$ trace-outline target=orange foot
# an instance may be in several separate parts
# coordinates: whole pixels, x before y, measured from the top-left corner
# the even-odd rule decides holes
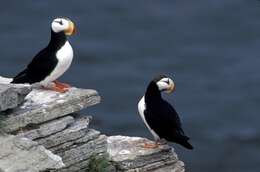
[[[68,84],[60,82],[56,80],[55,82],[54,80],[54,84],[58,87],[63,88],[67,88],[68,89],[72,87]]]
[[[70,87],[70,85],[56,81],[54,81],[52,85],[49,87],[44,87],[44,89],[51,90],[62,93],[64,93],[68,91]]]
[[[143,148],[150,149],[154,149],[159,147],[159,144],[157,143],[144,143]]]

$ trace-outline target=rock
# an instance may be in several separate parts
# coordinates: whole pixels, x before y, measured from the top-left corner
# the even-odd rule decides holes
[[[137,137],[115,136],[111,136],[107,138],[108,146],[108,150],[107,150],[112,162],[115,163],[118,171],[123,171],[132,172],[136,171],[163,172],[184,172],[184,163],[181,161],[179,161],[174,149],[167,145],[161,145],[155,149],[151,149],[143,148],[144,142],[152,142],[146,139]]]
[[[100,132],[93,129],[87,129],[89,130],[85,130],[85,132],[83,136],[84,137],[79,138],[75,140],[72,140],[56,146],[49,149],[52,151],[56,153],[63,152],[67,151],[71,147],[75,147],[75,145],[79,145],[89,142],[91,140],[99,139],[97,138],[100,136]]]
[[[91,156],[100,154],[104,154],[106,151],[106,136],[102,135],[101,135],[96,139],[83,144],[76,144],[68,150],[63,152],[57,153],[58,155],[62,157],[63,160],[66,165],[66,168],[71,168],[72,164],[75,168],[75,163],[79,163],[83,161],[89,160]],[[87,164],[88,163],[84,163],[82,166],[82,168],[86,168]]]
[[[76,172],[87,168],[90,160],[93,155],[97,155],[101,156],[106,153],[107,147],[106,140],[106,136],[100,134],[100,132],[92,129],[88,128],[92,117],[80,115],[76,114],[60,118],[38,125],[38,128],[26,127],[27,131],[21,131],[20,136],[24,136],[38,142],[40,144],[44,146],[49,150],[58,155],[62,157],[65,167],[61,169],[57,171],[64,172]]]
[[[75,122],[74,118],[71,116],[66,116],[61,118],[48,122],[50,123],[45,123],[41,125],[35,126],[36,128],[35,130],[33,126],[31,127],[27,127],[28,131],[24,131],[19,134],[21,136],[25,136],[23,137],[29,138],[32,140],[43,138],[48,136],[51,135],[55,134],[63,130],[69,126],[71,124]],[[29,130],[30,129],[32,130]]]
[[[24,100],[24,99],[31,91],[31,87],[27,85],[22,85],[4,84],[0,84],[0,111],[5,111],[5,110],[14,108],[21,104]]]
[[[71,88],[68,92],[64,93],[58,93],[50,90],[34,89],[30,94],[26,96],[25,101],[22,105],[10,111],[5,113],[5,117],[2,122],[5,123],[4,130],[9,133],[13,133],[29,125],[41,124],[47,121],[53,120],[61,117],[78,111],[89,106],[95,105],[100,102],[100,97],[95,90]]]
[[[64,130],[48,137],[37,139],[35,140],[39,143],[43,145],[47,148],[50,149],[52,148],[74,140],[76,140],[85,136],[87,132],[88,126],[90,121],[90,117],[86,117],[88,116],[77,119],[73,124]]]
[[[92,129],[89,129],[88,126],[91,119],[89,116],[77,116],[74,123],[68,127],[61,131],[55,134],[53,134],[47,137],[36,139],[37,142],[43,145],[54,153],[62,157],[65,167],[57,171],[68,172],[79,171],[79,170],[87,168],[91,156],[99,154],[100,156],[106,153],[107,147],[106,136],[100,134],[100,132]]]
[[[3,172],[20,172],[24,171],[29,172],[36,172],[54,169],[58,169],[64,167],[62,160],[59,156],[53,154],[48,150],[47,150],[42,146],[41,146],[36,142],[30,140],[26,138],[19,137],[17,136],[6,135],[4,136],[0,136],[0,171]]]
[[[0,84],[10,84],[11,81],[12,83],[13,78],[9,78],[3,77],[0,76]]]

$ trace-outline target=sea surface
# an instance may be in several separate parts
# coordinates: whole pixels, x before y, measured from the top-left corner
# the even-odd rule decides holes
[[[166,74],[173,78],[176,84],[176,92],[171,95],[164,95],[165,99],[172,103],[183,121],[183,127],[187,135],[191,137],[191,142],[195,148],[192,152],[173,143],[180,159],[184,161],[188,172],[260,172],[260,40],[260,0],[254,0],[153,0],[105,0],[89,1],[83,0],[73,1],[63,0],[55,1],[51,0],[39,1],[32,0],[22,1],[9,0],[1,2],[0,13],[0,75],[10,77],[21,71],[37,52],[46,46],[50,38],[50,23],[55,17],[64,16],[71,18],[77,25],[78,34],[69,39],[74,49],[75,57],[71,68],[60,80],[77,87],[97,89],[102,97],[102,103],[81,112],[87,115],[94,115],[92,126],[109,135],[128,135],[152,138],[137,112],[137,103],[144,93],[147,85],[152,78],[159,74]]]

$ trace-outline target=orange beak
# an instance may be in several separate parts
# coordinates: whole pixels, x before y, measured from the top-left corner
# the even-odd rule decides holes
[[[76,29],[75,24],[71,21],[69,21],[69,25],[68,29],[65,30],[65,34],[69,36],[72,35],[74,35],[76,33]]]
[[[174,83],[171,83],[169,88],[167,89],[166,93],[170,93],[169,94],[175,91],[176,87]]]

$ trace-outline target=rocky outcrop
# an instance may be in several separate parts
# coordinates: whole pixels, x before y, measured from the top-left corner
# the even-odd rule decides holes
[[[100,98],[96,90],[71,88],[70,91],[63,94],[48,90],[34,89],[26,96],[23,103],[19,106],[10,110],[2,112],[2,123],[1,130],[4,130],[8,134],[12,134],[20,137],[21,138],[26,138],[36,142],[55,154],[62,158],[64,164],[63,168],[54,171],[69,171],[67,172],[79,171],[88,167],[88,162],[91,156],[105,154],[106,150],[106,136],[95,130],[88,128],[92,117],[80,115],[75,113],[86,107],[91,106],[100,102]],[[10,85],[16,87],[20,87],[23,85]]]
[[[71,88],[67,93],[61,94],[53,91],[38,89],[33,89],[26,97],[24,103],[20,106],[9,111],[5,113],[6,118],[4,120],[5,125],[4,130],[9,133],[14,133],[19,130],[29,126],[40,124],[51,121],[81,110],[82,109],[96,104],[100,102],[100,98],[98,94],[95,90]]]
[[[55,155],[36,142],[34,142],[28,139],[15,136],[0,136],[0,171],[5,172],[16,172],[20,171],[31,172],[36,172],[54,169],[58,169],[63,167],[64,165],[61,158],[59,156]]]
[[[76,114],[80,110],[96,104],[100,102],[100,97],[95,90],[71,88],[68,92],[62,94],[48,90],[34,89],[26,96],[25,91],[23,95],[16,89],[12,89],[11,92],[15,92],[19,95],[21,100],[24,99],[22,104],[14,108],[7,110],[1,112],[1,130],[10,135],[5,138],[0,140],[0,145],[4,144],[9,145],[11,150],[13,144],[14,150],[18,147],[21,150],[15,152],[5,153],[6,147],[0,146],[0,171],[8,172],[28,170],[35,171],[70,172],[84,172],[88,171],[95,172],[111,172],[133,171],[170,172],[184,172],[183,164],[177,157],[172,148],[165,146],[161,146],[157,149],[145,149],[141,146],[146,140],[141,138],[118,136],[112,136],[108,137],[89,127],[92,118],[89,116]],[[28,143],[26,148],[13,143],[13,139]],[[9,166],[15,158],[19,160],[19,164],[10,170]],[[24,85],[6,85],[5,87],[13,87],[18,88],[29,87]],[[41,154],[36,156],[37,152],[44,152]],[[35,152],[30,150],[39,150]],[[9,139],[9,142],[4,141]]]

